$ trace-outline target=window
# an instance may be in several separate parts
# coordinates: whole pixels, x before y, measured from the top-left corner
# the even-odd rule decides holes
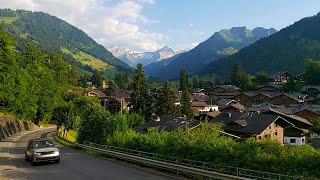
[[[269,129],[271,129],[271,125],[270,124]]]
[[[296,143],[296,139],[290,139],[290,143]]]
[[[302,143],[304,143],[305,139],[302,139]]]
[[[275,134],[276,137],[278,135],[276,131]]]

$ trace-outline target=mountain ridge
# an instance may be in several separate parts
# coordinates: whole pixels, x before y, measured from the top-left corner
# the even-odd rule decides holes
[[[250,30],[245,27],[234,27],[230,29],[223,29],[215,33],[210,37],[206,40],[191,50],[187,52],[182,54],[176,58],[170,63],[162,68],[157,74],[153,73],[149,74],[156,78],[163,80],[174,79],[178,79],[180,72],[180,70],[184,68],[191,74],[196,74],[201,70],[208,64],[221,58],[224,58],[253,43],[259,39],[270,35],[276,32],[275,28],[266,29],[259,27],[254,29],[254,32]]]
[[[36,12],[21,10],[0,9],[0,16],[3,21],[1,21],[1,25],[11,34],[15,37],[17,42],[16,47],[17,51],[23,51],[23,48],[26,43],[33,42],[39,45],[42,50],[46,53],[57,53],[62,54],[65,60],[76,67],[80,72],[91,73],[94,69],[98,69],[107,76],[112,75],[120,71],[133,72],[133,69],[129,66],[113,56],[106,48],[95,41],[80,29],[56,17],[44,12]],[[7,22],[2,19],[7,19],[11,17],[15,17],[14,21]],[[95,62],[99,62],[101,64],[106,64],[103,66],[95,66]],[[68,53],[64,53],[63,49],[67,49]]]
[[[317,15],[304,18],[268,37],[261,39],[231,56],[211,63],[205,68],[203,70],[202,74],[210,74],[214,73],[219,75],[226,79],[231,71],[232,65],[236,62],[241,63],[247,73],[254,74],[262,71],[268,74],[271,74],[282,71],[288,71],[294,74],[303,73],[304,60],[309,58],[314,60],[320,59],[320,35],[317,33],[320,32],[320,12]]]
[[[117,46],[110,46],[106,48],[114,55],[114,56],[118,58],[122,61],[132,66],[133,67],[137,65],[138,63],[142,63],[145,66],[152,63],[163,60],[164,59],[170,58],[175,55],[176,55],[176,52],[171,48],[167,46],[165,46],[155,51],[151,52],[143,52],[135,51],[125,48],[121,48]]]

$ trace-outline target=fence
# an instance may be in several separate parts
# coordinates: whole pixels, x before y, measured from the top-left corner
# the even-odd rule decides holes
[[[142,164],[157,168],[165,169],[179,173],[187,174],[204,177],[210,178],[223,179],[250,179],[269,180],[273,179],[280,180],[293,180],[304,179],[301,177],[296,177],[278,174],[252,170],[248,169],[229,166],[221,166],[210,163],[197,161],[186,159],[182,159],[175,157],[166,156],[152,153],[129,149],[111,146],[106,145],[102,145],[89,142],[84,142],[84,144],[74,143],[75,146],[86,149],[95,151],[104,154],[108,156]]]

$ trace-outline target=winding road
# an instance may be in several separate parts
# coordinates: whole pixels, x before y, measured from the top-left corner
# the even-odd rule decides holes
[[[24,156],[24,151],[28,140],[40,137],[53,139],[54,129],[46,129],[30,133],[17,138],[13,142],[10,149],[10,155],[13,162],[24,179],[37,180],[89,180],[123,180],[127,179],[148,180],[160,180],[175,179],[174,177],[166,176],[150,171],[118,162],[99,158],[68,148],[56,143],[59,148],[61,156],[61,160],[59,164],[51,163],[44,163],[37,166],[32,166],[30,162],[25,161]]]

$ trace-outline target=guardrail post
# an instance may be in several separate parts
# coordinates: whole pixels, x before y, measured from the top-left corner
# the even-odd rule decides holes
[[[236,171],[236,176],[239,176],[239,168],[237,166]]]

